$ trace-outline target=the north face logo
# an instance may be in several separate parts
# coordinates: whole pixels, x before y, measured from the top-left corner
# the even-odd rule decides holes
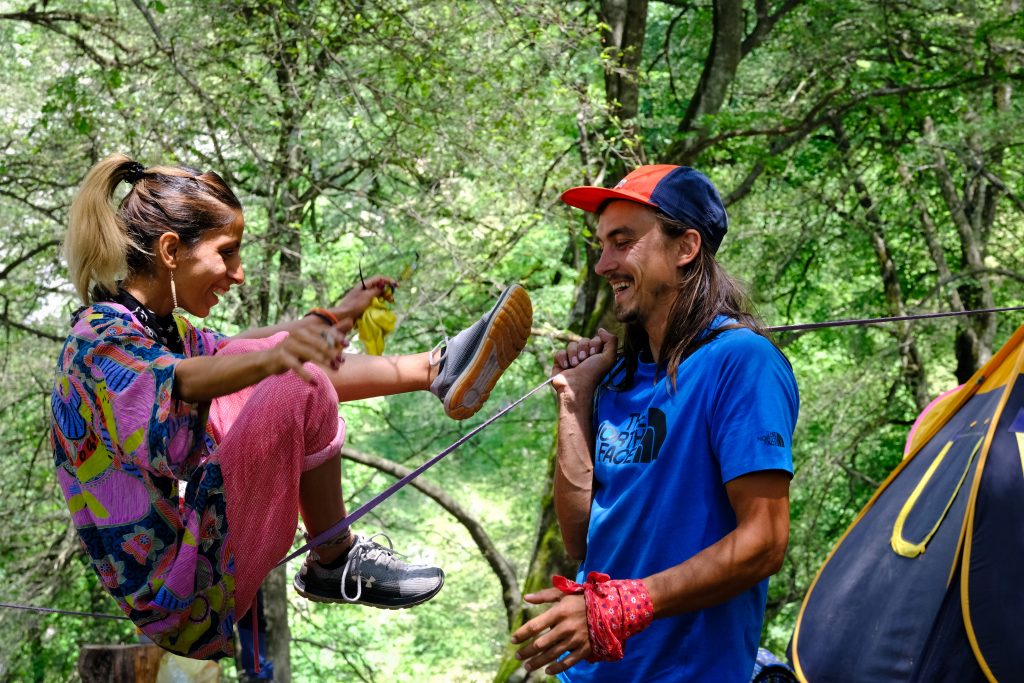
[[[757,437],[758,440],[768,446],[785,447],[785,442],[781,434],[774,432],[769,432]]]
[[[656,408],[650,408],[646,415],[632,414],[622,430],[607,422],[602,423],[598,431],[596,453],[596,461],[617,464],[635,463],[646,464],[656,461],[667,432],[665,413]]]

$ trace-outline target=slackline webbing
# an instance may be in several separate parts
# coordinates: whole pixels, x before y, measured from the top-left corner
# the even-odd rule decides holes
[[[326,530],[310,540],[304,545],[280,561],[276,566],[280,566],[308,550],[331,539],[409,483],[471,438],[554,380],[553,375],[532,389],[517,400],[506,406],[476,427],[468,432],[422,465],[408,474],[381,493],[365,503],[356,510]]]
[[[355,522],[474,436],[553,381],[553,376],[546,380],[468,432],[422,465],[405,476],[328,529],[315,537],[280,561],[277,566],[281,566],[313,547],[322,544],[350,526]],[[775,326],[766,328],[771,332],[781,332],[822,329],[826,328],[908,321],[1016,311],[1024,310],[1024,306],[994,308],[919,314],[863,319],[853,319]],[[0,607],[74,616],[110,619],[128,619],[124,616],[64,610],[0,602]]]

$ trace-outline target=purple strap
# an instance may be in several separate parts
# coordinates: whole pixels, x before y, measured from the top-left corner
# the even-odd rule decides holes
[[[391,496],[485,428],[550,383],[555,377],[550,377],[514,402],[508,405],[450,445],[419,467],[402,478],[344,518],[306,543],[279,562],[277,566],[284,564],[312,548],[325,543],[347,528]]]

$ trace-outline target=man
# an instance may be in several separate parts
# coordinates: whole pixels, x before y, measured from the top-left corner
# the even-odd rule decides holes
[[[617,338],[604,330],[557,353],[554,370],[559,412],[555,505],[566,551],[581,564],[576,584],[556,576],[555,587],[525,597],[529,602],[555,604],[512,634],[514,644],[530,641],[516,653],[530,671],[543,667],[565,681],[668,681],[749,682],[766,607],[767,577],[780,569],[788,540],[788,492],[792,469],[791,439],[798,412],[798,390],[788,360],[764,337],[762,324],[745,310],[742,292],[713,258],[729,224],[719,193],[705,176],[687,167],[657,165],[637,168],[613,189],[580,186],[562,194],[564,202],[599,215],[597,238],[603,250],[595,269],[613,288],[615,317],[626,325],[623,353],[617,355]]]

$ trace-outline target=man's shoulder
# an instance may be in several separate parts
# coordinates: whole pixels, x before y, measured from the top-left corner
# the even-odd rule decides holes
[[[752,360],[756,361],[765,360],[785,359],[784,355],[769,339],[750,328],[737,326],[732,328],[723,329],[715,338],[702,349],[706,351],[707,358],[736,359]]]

